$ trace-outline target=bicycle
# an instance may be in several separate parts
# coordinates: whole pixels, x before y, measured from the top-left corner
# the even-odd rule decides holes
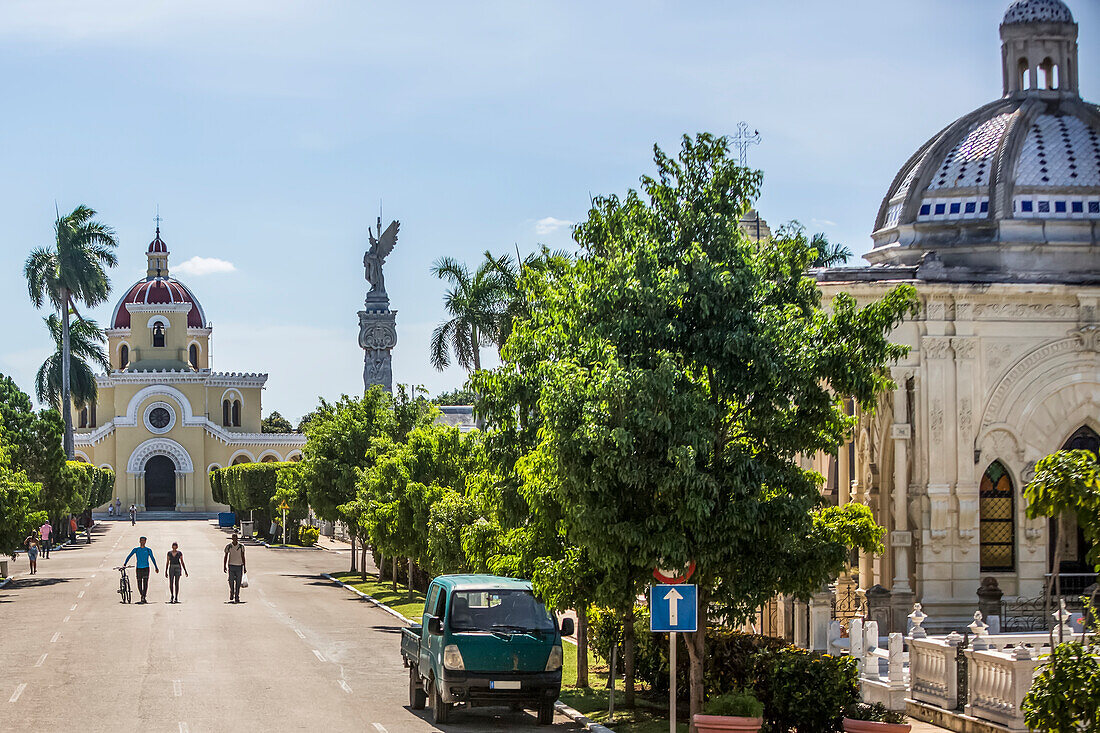
[[[121,603],[127,604],[131,604],[132,592],[126,569],[131,566],[127,565],[113,568],[120,571],[120,585],[118,591],[121,597]]]

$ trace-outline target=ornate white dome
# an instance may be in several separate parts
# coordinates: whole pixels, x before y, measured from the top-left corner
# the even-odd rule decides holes
[[[879,210],[873,237],[876,245],[866,258],[874,264],[913,266],[932,251],[938,266],[1033,279],[1070,281],[1084,273],[1089,279],[1100,275],[1100,108],[1082,100],[1077,93],[1077,29],[1067,8],[1058,0],[1019,0],[1010,7],[1000,31],[1003,39],[1004,97],[958,119],[921,146],[894,179]],[[1060,22],[1063,26],[1032,26],[1031,22]]]
[[[1068,7],[1060,0],[1017,0],[1006,11],[1003,21],[1005,25],[1038,22],[1074,23],[1072,14]]]

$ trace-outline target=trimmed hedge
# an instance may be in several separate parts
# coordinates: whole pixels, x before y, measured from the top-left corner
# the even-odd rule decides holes
[[[211,487],[214,500],[231,506],[238,511],[254,510],[268,512],[277,487],[278,475],[281,470],[294,468],[296,464],[292,462],[273,462],[269,463],[247,463],[216,470],[211,472]]]
[[[70,482],[72,505],[69,509],[74,513],[80,513],[86,510],[106,504],[113,498],[115,483],[115,474],[112,470],[98,468],[88,463],[77,461],[67,461],[65,471],[66,480]]]
[[[319,531],[317,528],[309,526],[300,526],[298,533],[298,544],[307,547],[313,546],[319,540]]]

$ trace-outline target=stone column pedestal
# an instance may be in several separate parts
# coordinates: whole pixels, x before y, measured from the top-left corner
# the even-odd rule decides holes
[[[390,310],[388,297],[372,298],[365,300],[365,310],[359,312],[360,325],[359,344],[365,351],[364,362],[364,390],[376,385],[381,385],[392,394],[392,349],[397,345],[396,316],[397,312]]]

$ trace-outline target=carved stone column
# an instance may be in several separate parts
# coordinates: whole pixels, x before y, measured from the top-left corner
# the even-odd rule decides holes
[[[360,325],[359,346],[365,350],[364,363],[364,390],[376,385],[382,385],[388,392],[392,392],[392,349],[397,345],[396,315],[397,311],[390,310],[388,297],[372,299],[369,295],[364,310],[359,312]]]
[[[958,503],[958,518],[959,554],[969,556],[977,545],[979,528],[979,490],[975,475],[973,422],[977,399],[975,387],[975,358],[979,339],[972,337],[956,337],[951,339],[951,345],[955,355],[957,410],[957,441],[956,472],[957,480],[955,492]],[[956,562],[971,562],[974,558],[957,557]]]
[[[929,522],[922,535],[922,598],[923,602],[948,600],[953,597],[953,560],[951,548],[954,544],[950,531],[955,523],[955,512],[953,491],[957,468],[956,459],[957,452],[955,422],[950,413],[955,409],[955,371],[952,361],[950,338],[945,336],[927,336],[921,339],[921,358],[924,380],[922,387],[926,402],[927,428],[928,482],[927,486]]]
[[[912,535],[908,526],[908,494],[909,480],[908,461],[909,445],[912,435],[908,412],[908,398],[907,383],[910,371],[897,369],[892,376],[898,387],[893,394],[893,422],[891,432],[894,453],[893,462],[893,530],[890,534],[889,543],[893,551],[894,576],[892,586],[892,594],[910,593],[912,589],[909,576],[909,549],[912,544]]]

